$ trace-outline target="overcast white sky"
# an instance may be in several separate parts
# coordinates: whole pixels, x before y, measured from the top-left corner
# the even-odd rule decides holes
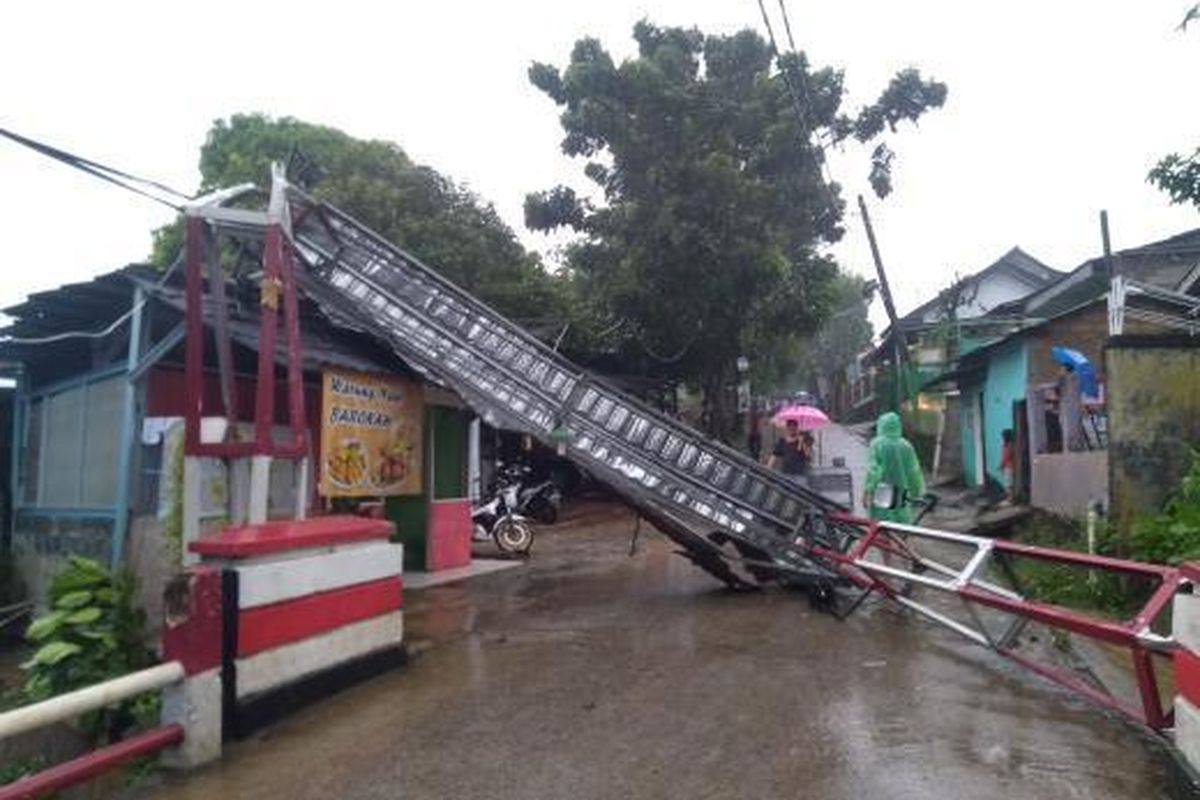
[[[464,182],[494,204],[529,246],[545,250],[550,242],[523,229],[521,207],[525,193],[566,181],[580,185],[579,166],[560,155],[556,108],[528,84],[525,68],[535,59],[563,65],[580,35],[598,36],[618,57],[631,52],[630,30],[638,18],[728,32],[762,25],[755,0],[512,0],[504,2],[323,3],[213,2],[188,4],[113,1],[8,3],[0,33],[0,125],[191,192],[198,185],[197,152],[212,119],[257,110],[334,125],[353,135],[397,141],[412,157]],[[871,210],[901,314],[929,297],[954,276],[984,267],[1015,243],[1058,269],[1068,269],[1099,252],[1098,210],[1109,209],[1116,247],[1132,246],[1200,225],[1196,210],[1170,206],[1143,178],[1158,154],[1200,145],[1196,76],[1200,74],[1200,30],[1174,30],[1191,0],[985,2],[791,0],[788,4],[796,37],[815,62],[845,68],[852,107],[872,99],[896,70],[911,64],[949,84],[948,106],[897,140],[896,192]],[[0,307],[30,293],[107,271],[147,255],[150,229],[168,220],[170,211],[0,140]],[[860,221],[854,212],[835,252],[847,269],[866,274],[872,269]],[[867,190],[865,156],[851,149],[831,159],[848,200]]]

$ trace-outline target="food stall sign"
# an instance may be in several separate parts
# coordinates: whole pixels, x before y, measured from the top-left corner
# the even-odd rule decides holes
[[[418,494],[422,488],[422,448],[423,396],[420,383],[388,376],[344,370],[331,369],[324,372],[322,403],[320,491],[325,497],[361,497]]]

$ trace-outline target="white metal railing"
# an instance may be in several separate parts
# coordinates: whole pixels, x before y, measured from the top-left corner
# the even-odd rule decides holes
[[[0,714],[0,741],[24,733],[126,700],[149,691],[158,690],[182,681],[186,675],[181,662],[172,661],[48,699],[34,704],[17,708]]]

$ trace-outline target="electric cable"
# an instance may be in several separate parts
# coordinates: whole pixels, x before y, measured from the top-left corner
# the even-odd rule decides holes
[[[819,135],[814,136],[805,108],[813,106],[805,69],[799,71],[800,88],[804,95],[802,99],[789,75],[780,61],[780,51],[763,0],[757,0],[768,35],[769,43],[782,77],[792,99],[806,142],[815,149],[819,155],[820,170],[827,185],[827,190],[832,194],[833,177],[828,162],[827,155]],[[795,55],[797,51],[790,24],[790,20],[784,0],[777,0],[789,48],[789,53]]]
[[[188,202],[194,198],[159,182],[137,176],[78,155],[0,127],[0,135],[51,159],[75,168],[100,179],[182,212],[184,204],[171,202],[126,181],[151,188]],[[34,345],[43,344],[74,338],[98,339],[108,336],[136,313],[146,303],[145,298],[100,331],[70,331],[44,337],[21,338],[13,337],[0,337],[0,341],[10,344]],[[156,285],[161,286],[180,264],[177,258],[164,273]]]
[[[82,171],[103,180],[179,211],[183,211],[183,204],[172,202],[134,184],[152,188],[162,193],[176,197],[184,201],[189,201],[194,198],[161,183],[140,177],[69,152],[0,127],[0,135],[5,137],[42,155]]]

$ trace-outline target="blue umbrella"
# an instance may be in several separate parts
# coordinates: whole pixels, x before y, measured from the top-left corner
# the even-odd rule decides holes
[[[1094,367],[1091,361],[1084,355],[1078,351],[1064,346],[1053,346],[1051,352],[1053,359],[1057,362],[1069,367],[1079,376],[1081,393],[1086,396],[1093,397],[1099,397],[1099,390]]]

